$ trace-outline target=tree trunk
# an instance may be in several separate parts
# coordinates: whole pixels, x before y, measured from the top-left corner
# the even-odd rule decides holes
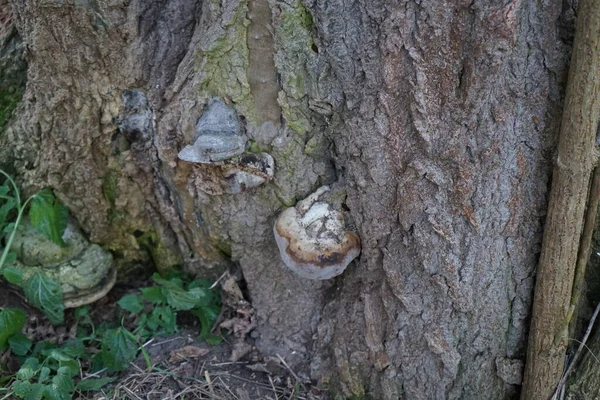
[[[15,116],[0,137],[0,161],[12,165],[27,189],[50,186],[69,207],[91,239],[113,251],[123,270],[152,260],[161,272],[180,264],[198,274],[215,277],[231,264],[240,266],[258,317],[257,346],[265,354],[280,354],[300,373],[328,381],[342,395],[388,399],[507,399],[519,392],[536,262],[539,254],[553,146],[559,125],[574,20],[573,1],[512,2],[345,0],[12,0],[14,15],[29,63],[26,92]],[[339,278],[314,282],[296,276],[284,267],[272,233],[277,213],[326,184],[333,184],[346,190],[346,204],[362,242],[362,254]],[[238,194],[224,194],[218,183],[219,166],[193,164],[177,159],[180,150],[194,141],[194,128],[209,101],[220,97],[241,115],[253,146],[275,158],[274,180]]]

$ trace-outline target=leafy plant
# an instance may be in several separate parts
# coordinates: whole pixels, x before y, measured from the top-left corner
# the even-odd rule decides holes
[[[201,325],[201,331],[198,337],[212,344],[217,344],[221,341],[220,337],[211,333],[212,328],[216,322],[221,308],[221,304],[218,292],[210,289],[211,285],[209,281],[199,279],[191,281],[187,281],[176,275],[165,278],[156,273],[151,277],[158,285],[141,289],[141,295],[131,294],[123,297],[118,303],[121,308],[135,315],[139,315],[137,323],[138,327],[134,332],[143,339],[162,334],[171,334],[177,331],[178,327],[176,322],[177,312],[182,311],[190,311],[192,315],[197,317]],[[142,313],[146,308],[151,308],[150,313]]]
[[[25,322],[25,314],[20,310],[3,310],[0,314],[0,333],[5,333],[0,338],[4,347],[9,347],[14,354],[24,357],[24,361],[15,375],[10,387],[8,396],[25,399],[54,400],[71,399],[75,391],[97,391],[117,378],[109,376],[100,376],[96,373],[91,377],[81,379],[77,377],[84,375],[83,371],[91,369],[98,371],[119,372],[124,370],[137,356],[141,347],[136,337],[123,327],[95,329],[88,313],[90,307],[83,307],[75,312],[80,324],[89,326],[90,332],[81,331],[84,335],[67,341],[60,346],[44,341],[32,346],[32,342],[20,332]],[[143,349],[145,359],[149,362],[149,357]]]
[[[57,201],[49,189],[45,189],[29,197],[23,202],[18,188],[14,180],[4,171],[0,169],[0,174],[5,178],[0,186],[0,239],[6,235],[5,246],[0,257],[0,273],[11,283],[22,286],[26,296],[31,303],[42,310],[48,317],[53,324],[62,322],[64,314],[62,291],[60,285],[43,274],[36,273],[23,282],[22,271],[14,268],[4,268],[16,260],[16,254],[10,250],[17,231],[24,215],[29,205],[29,214],[32,225],[54,243],[60,246],[66,246],[62,236],[66,228],[69,216],[67,208]]]
[[[52,323],[58,324],[62,322],[64,318],[63,295],[62,290],[59,284],[46,276],[39,273],[35,273],[27,280],[23,284],[24,293],[28,300],[36,307],[43,311]]]
[[[41,342],[36,345],[17,372],[11,386],[12,394],[17,397],[27,400],[34,399],[60,400],[65,399],[71,399],[75,390],[84,391],[97,390],[116,379],[112,377],[89,378],[77,381],[76,377],[81,374],[82,364],[91,357],[86,351],[83,341],[79,339],[71,339],[59,347],[47,342]]]
[[[23,311],[19,309],[11,309],[5,308],[0,311],[0,351],[6,350],[10,339],[21,332],[25,323],[26,317]]]

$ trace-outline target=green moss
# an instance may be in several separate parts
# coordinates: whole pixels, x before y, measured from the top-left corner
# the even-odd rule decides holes
[[[275,34],[281,50],[277,53],[276,64],[281,74],[281,85],[284,93],[280,93],[278,100],[284,118],[291,129],[298,134],[303,135],[310,131],[312,125],[309,118],[310,112],[307,103],[307,95],[310,91],[311,78],[308,74],[306,67],[307,61],[316,55],[312,49],[314,42],[312,36],[314,27],[312,17],[307,8],[303,6],[299,0],[296,0],[288,4],[281,4],[281,12],[280,23],[275,26]]]
[[[181,256],[162,241],[151,225],[137,215],[141,215],[127,207],[117,206],[117,199],[119,195],[119,180],[124,177],[116,170],[117,166],[113,165],[103,178],[102,185],[102,194],[110,206],[108,213],[110,224],[113,230],[112,236],[119,239],[111,243],[108,247],[116,256],[118,261],[128,260],[119,267],[125,270],[129,268],[129,263],[145,264],[151,261],[159,272],[166,272],[182,264]]]
[[[148,251],[155,267],[160,274],[163,274],[172,271],[181,265],[183,260],[161,241],[156,233],[152,231],[149,231],[136,238],[137,241],[140,246]]]
[[[253,153],[260,153],[264,151],[257,142],[253,139],[249,139],[248,142],[249,146],[248,148],[248,152]]]
[[[318,158],[322,157],[327,150],[326,148],[327,144],[326,140],[321,135],[317,135],[309,139],[305,145],[304,149],[304,153],[309,156]]]
[[[306,65],[307,57],[312,54],[312,47],[314,43],[312,36],[313,25],[311,13],[297,0],[288,5],[282,7],[282,14],[281,23],[277,26],[276,31],[279,41],[283,46],[284,50],[280,56],[278,64],[283,64],[286,68],[280,68],[282,75],[282,87],[288,96],[297,100],[302,98],[308,93],[305,84],[309,78],[307,76]]]
[[[292,99],[296,104],[292,105],[283,92],[281,91],[278,99],[282,112],[283,116],[287,123],[288,127],[298,134],[303,135],[310,131],[312,126],[310,120],[306,117],[307,109],[303,104],[300,104]]]
[[[231,257],[232,253],[232,249],[230,241],[220,240],[216,242],[216,247],[224,254],[228,257]]]
[[[206,98],[217,96],[231,99],[236,105],[237,111],[245,116],[250,123],[256,124],[256,115],[250,87],[246,76],[248,67],[247,29],[249,22],[246,16],[248,9],[246,2],[241,0],[230,22],[224,26],[224,34],[213,41],[208,47],[199,52],[198,59],[202,77],[198,87],[201,97]]]
[[[110,204],[112,209],[114,209],[117,196],[117,175],[114,171],[110,171],[103,177],[102,189],[104,197]]]

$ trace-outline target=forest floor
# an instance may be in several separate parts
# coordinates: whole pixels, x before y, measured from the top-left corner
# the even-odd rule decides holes
[[[123,372],[114,376],[115,380],[98,391],[82,393],[76,391],[74,399],[168,400],[172,399],[247,400],[325,400],[329,398],[326,390],[317,387],[299,377],[281,357],[262,357],[256,350],[249,336],[244,338],[245,356],[238,358],[235,354],[239,341],[226,337],[219,345],[209,345],[197,338],[199,330],[198,321],[183,314],[177,316],[177,324],[180,328],[178,334],[152,338],[142,345],[149,357],[140,356]],[[66,310],[64,325],[52,325],[41,312],[27,304],[25,299],[16,288],[0,282],[0,308],[20,308],[26,312],[27,318],[24,334],[35,343],[46,341],[59,345],[76,336],[78,323],[73,310]],[[117,301],[137,288],[116,286],[108,295],[91,306],[88,313],[96,325],[120,317]],[[5,377],[19,368],[19,363],[9,350],[0,353],[0,362]],[[122,325],[132,331],[136,326],[136,319],[123,318]]]

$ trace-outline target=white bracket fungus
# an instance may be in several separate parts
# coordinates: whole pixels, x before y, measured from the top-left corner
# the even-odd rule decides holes
[[[355,233],[346,230],[343,213],[334,209],[330,203],[323,201],[323,195],[330,191],[329,186],[323,186],[293,207],[285,209],[276,220],[274,227],[274,234],[283,261],[287,267],[300,276],[305,278],[322,280],[329,279],[341,274],[350,262],[359,255],[361,249],[359,236]]]
[[[209,103],[208,107],[196,124],[195,131],[194,143],[186,146],[179,152],[178,158],[185,161],[199,163],[218,163],[243,153],[245,149],[247,138],[243,131],[242,126],[236,112],[233,108],[227,106],[221,99],[215,98]]]

